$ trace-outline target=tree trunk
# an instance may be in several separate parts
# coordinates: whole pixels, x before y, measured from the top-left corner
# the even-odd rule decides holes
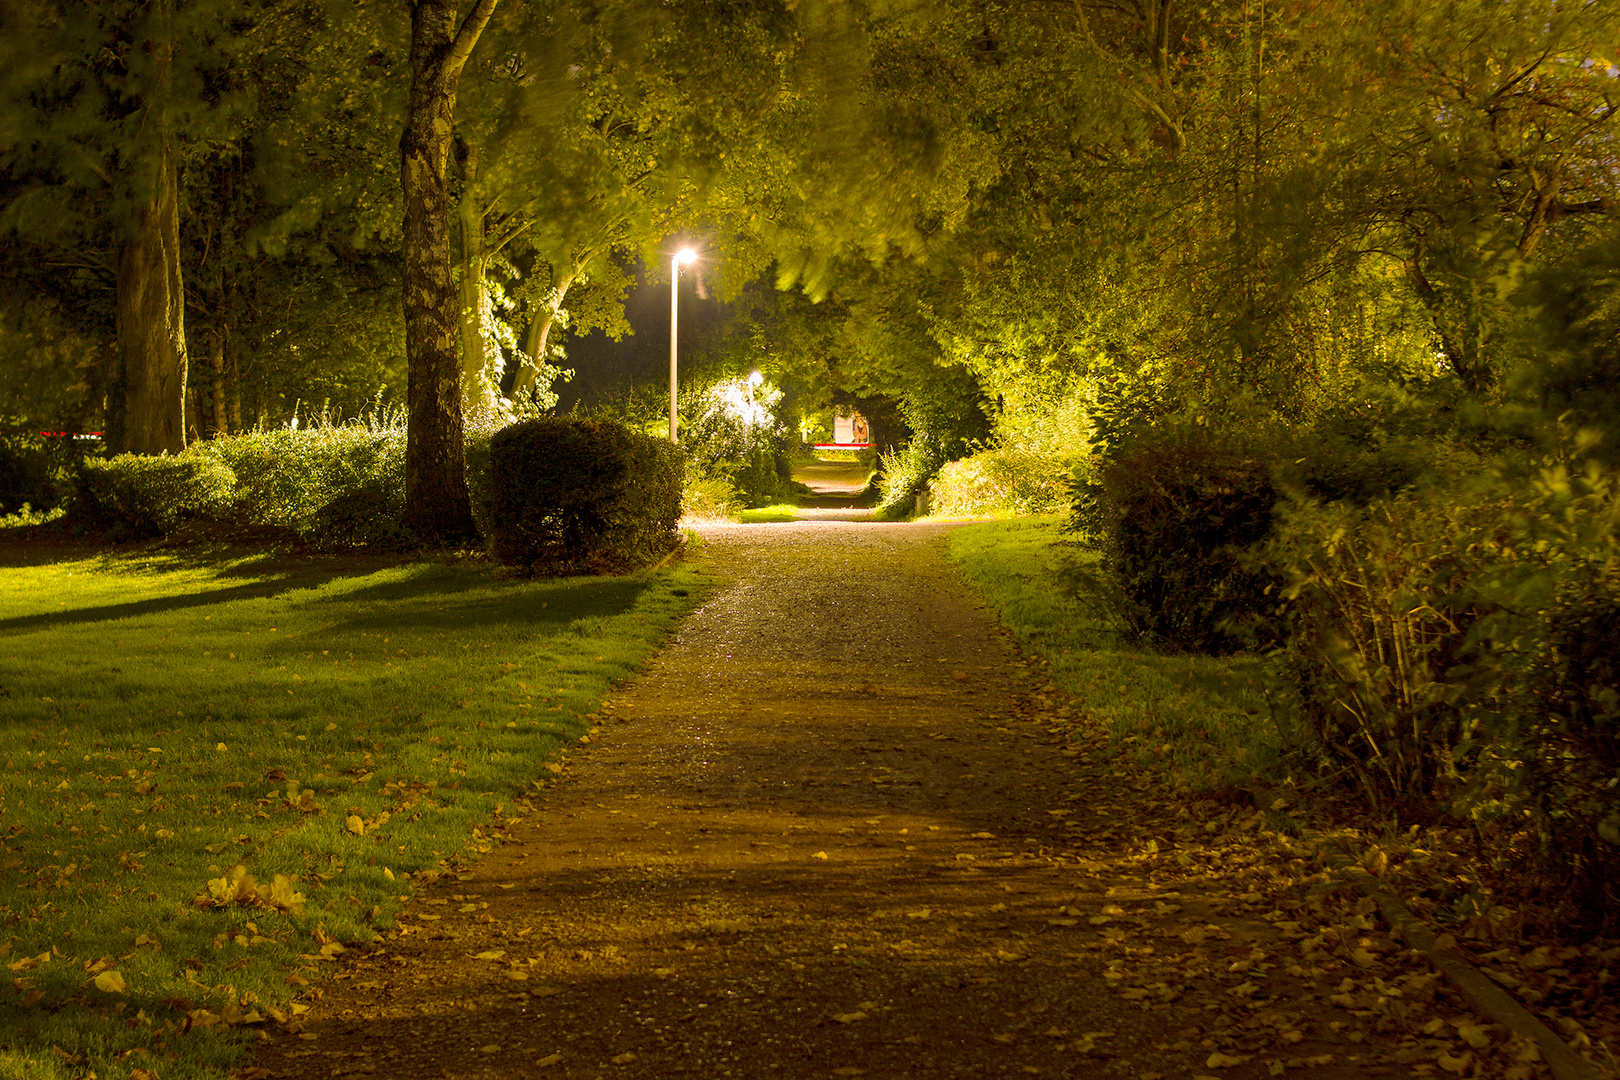
[[[208,418],[205,427],[205,437],[216,438],[228,434],[230,429],[227,416],[225,343],[228,331],[224,326],[217,325],[211,329],[209,337],[209,373],[210,377]]]
[[[494,411],[498,394],[499,372],[496,367],[500,351],[489,332],[493,315],[486,286],[489,257],[484,225],[483,201],[478,190],[479,172],[479,153],[477,147],[468,147],[464,169],[464,184],[458,210],[462,252],[460,291],[462,363],[462,388],[467,416],[483,416]]]
[[[543,308],[531,323],[526,343],[527,359],[519,366],[513,381],[512,394],[514,398],[522,394],[526,394],[534,388],[537,376],[545,362],[545,353],[550,331],[554,325],[572,282],[577,275],[577,271],[562,278],[552,290]]]
[[[160,132],[148,176],[143,178],[127,236],[118,256],[116,290],[116,334],[122,361],[123,411],[119,450],[141,454],[178,453],[185,448],[187,358],[184,331],[184,304],[178,238],[178,176],[167,132]]]
[[[497,0],[479,0],[458,32],[456,0],[416,0],[412,3],[411,86],[401,150],[402,167],[404,264],[403,299],[408,367],[408,425],[406,471],[406,523],[429,545],[457,546],[477,540],[466,479],[458,339],[458,299],[453,281],[446,172],[453,129],[453,115],[461,71]]]

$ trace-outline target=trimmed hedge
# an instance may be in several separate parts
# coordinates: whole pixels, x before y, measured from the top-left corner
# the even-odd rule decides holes
[[[661,439],[634,432],[615,421],[543,416],[499,430],[491,440],[489,522],[492,553],[505,563],[523,566],[536,573],[618,572],[648,562],[672,550],[678,541],[676,526],[681,514],[683,463],[680,450]]]
[[[289,529],[306,539],[339,546],[397,545],[404,508],[406,435],[403,426],[355,422],[294,429],[262,430],[193,444],[185,456],[217,460],[230,468],[236,478],[232,516],[238,523]]]
[[[119,536],[142,538],[164,536],[191,518],[218,518],[231,507],[235,481],[234,472],[221,461],[192,455],[158,456],[123,454],[104,460],[88,459],[83,464],[73,509],[76,517],[93,528]]]

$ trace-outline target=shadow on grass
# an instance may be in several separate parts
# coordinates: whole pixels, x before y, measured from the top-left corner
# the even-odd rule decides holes
[[[392,627],[407,623],[414,629],[425,631],[459,629],[475,624],[487,628],[499,623],[522,624],[540,629],[558,627],[582,618],[610,618],[630,610],[652,583],[643,578],[571,578],[537,586],[532,582],[497,583],[481,577],[463,577],[457,580],[446,577],[435,581],[418,578],[377,583],[321,600],[325,603],[376,603],[380,605],[335,624],[330,631],[335,634]],[[478,587],[499,591],[472,599],[447,602]]]
[[[333,573],[324,575],[305,575],[181,595],[0,619],[0,633],[69,625],[110,621],[215,605],[241,599],[265,599],[288,592],[315,587],[342,576],[354,576]]]

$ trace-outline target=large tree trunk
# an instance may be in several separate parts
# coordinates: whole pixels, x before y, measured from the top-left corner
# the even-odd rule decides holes
[[[466,415],[483,416],[495,411],[498,389],[500,348],[489,333],[493,315],[486,286],[489,254],[485,233],[483,202],[478,190],[479,154],[477,147],[468,147],[463,173],[464,184],[458,209],[462,254],[460,288],[462,364],[462,384]]]
[[[209,336],[209,405],[205,427],[205,436],[212,438],[217,438],[229,433],[229,422],[227,417],[225,344],[228,332],[225,326],[216,324],[211,330]]]
[[[458,338],[459,308],[452,270],[446,170],[453,130],[453,115],[461,70],[495,7],[496,0],[479,0],[458,32],[456,0],[415,0],[412,4],[411,84],[402,149],[404,280],[403,298],[408,366],[408,428],[406,470],[407,524],[429,544],[455,546],[477,540],[466,479]]]
[[[186,392],[187,360],[184,330],[184,307],[178,235],[178,177],[168,135],[160,132],[147,177],[141,177],[130,227],[118,257],[116,289],[116,334],[122,362],[123,404],[120,443],[114,448],[140,454],[179,453],[186,445]]]
[[[545,354],[550,331],[554,326],[569,289],[577,274],[577,270],[560,279],[551,291],[542,310],[538,312],[530,325],[526,343],[527,357],[519,366],[513,380],[512,397],[528,393],[534,388],[537,376],[545,362]]]

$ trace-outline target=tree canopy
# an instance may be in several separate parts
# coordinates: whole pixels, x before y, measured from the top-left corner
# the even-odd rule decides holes
[[[1241,395],[1285,416],[1309,416],[1370,379],[1442,378],[1485,404],[1527,392],[1528,339],[1569,292],[1534,283],[1585,261],[1614,219],[1620,12],[1577,0],[1286,0],[864,3],[852,0],[644,3],[417,0],[406,9],[284,0],[164,0],[136,5],[21,0],[0,14],[0,241],[5,247],[5,413],[19,424],[105,426],[117,447],[148,452],[321,409],[352,413],[373,402],[411,404],[413,490],[438,492],[417,511],[428,534],[463,535],[460,428],[551,406],[550,385],[565,365],[557,329],[626,331],[621,304],[632,263],[661,266],[678,237],[705,245],[710,287],[731,303],[725,352],[806,386],[808,399],[881,394],[967,438],[974,412],[1013,432],[1064,402],[1154,408]]]

